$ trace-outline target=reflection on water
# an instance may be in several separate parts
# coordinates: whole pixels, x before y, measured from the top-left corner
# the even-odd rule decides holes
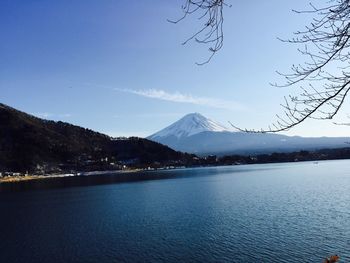
[[[270,169],[277,169],[277,167],[272,166],[260,167],[257,165],[244,165],[232,167],[228,166],[218,167],[205,167],[181,169],[163,170],[153,171],[122,173],[116,173],[85,176],[71,176],[54,178],[54,177],[43,180],[38,180],[22,181],[15,183],[8,183],[0,184],[0,192],[9,192],[31,190],[74,187],[83,186],[90,186],[104,184],[109,184],[144,181],[150,180],[171,179],[190,177],[201,177],[213,175],[218,173],[222,174],[235,172],[236,173],[244,172],[248,170],[251,171],[258,170],[260,171]]]
[[[350,182],[349,161],[328,161],[316,163],[298,163],[206,168],[101,176],[76,177],[24,182],[19,184],[1,185],[0,200],[0,229],[1,245],[0,262],[274,262],[322,262],[323,257],[333,254],[339,254],[342,262],[350,262]]]

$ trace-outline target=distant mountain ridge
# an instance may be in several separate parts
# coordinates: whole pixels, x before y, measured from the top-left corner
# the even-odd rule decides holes
[[[170,148],[146,139],[133,137],[134,138],[115,139],[103,134],[77,126],[59,121],[58,122],[41,119],[15,109],[0,103],[0,172],[9,170],[22,172],[35,170],[37,166],[44,166],[57,167],[68,163],[76,165],[83,163],[96,162],[102,158],[107,159],[111,162],[127,161],[131,161],[137,164],[170,163],[188,158],[185,154],[175,151]]]
[[[213,154],[223,155],[228,154],[255,154],[277,152],[289,152],[301,150],[313,150],[325,148],[341,148],[347,146],[346,142],[350,142],[350,137],[327,137],[311,138],[296,136],[289,136],[277,134],[247,133],[233,131],[216,122],[206,118],[198,113],[193,113],[185,116],[171,125],[152,135],[146,138],[164,144],[176,150],[191,153],[202,155]]]

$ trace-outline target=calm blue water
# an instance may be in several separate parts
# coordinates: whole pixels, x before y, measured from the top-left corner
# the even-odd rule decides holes
[[[0,262],[103,262],[293,262],[322,262],[323,257],[333,254],[339,254],[343,262],[350,262],[350,161],[327,161],[316,164],[312,162],[287,164],[255,165],[181,170],[139,175],[128,175],[133,182],[127,182],[117,183],[115,177],[100,179],[103,184],[95,185],[100,178],[62,178],[58,180],[24,184],[19,187],[0,187]]]

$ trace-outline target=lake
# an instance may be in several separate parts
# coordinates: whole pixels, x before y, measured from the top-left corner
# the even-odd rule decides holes
[[[334,254],[340,255],[342,262],[350,262],[350,160],[313,162],[253,165],[187,169],[123,175],[62,178],[0,186],[0,262],[85,262],[270,262],[321,262],[324,257]]]

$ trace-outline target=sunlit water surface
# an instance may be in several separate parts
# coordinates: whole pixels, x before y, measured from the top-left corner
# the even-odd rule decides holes
[[[106,177],[65,178],[0,186],[0,262],[103,262],[294,262],[322,262],[322,258],[334,254],[341,255],[341,262],[350,262],[350,161],[327,161],[319,162],[255,165],[177,170]]]

